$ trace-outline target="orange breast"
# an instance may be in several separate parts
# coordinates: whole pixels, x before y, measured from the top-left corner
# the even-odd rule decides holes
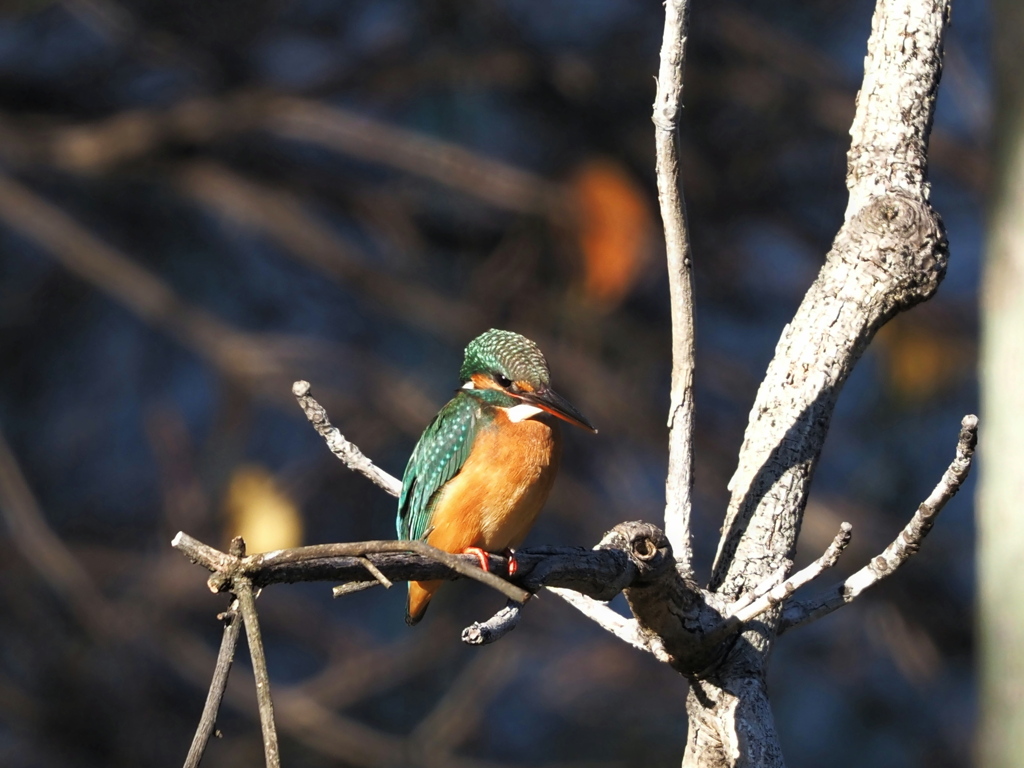
[[[430,544],[446,551],[460,552],[467,547],[479,547],[487,551],[500,551],[508,547],[516,547],[523,541],[548,497],[557,471],[561,450],[561,440],[558,424],[546,418],[525,420],[513,423],[499,410],[492,424],[484,428],[476,438],[471,453],[458,475],[446,484],[434,507],[430,523],[435,527],[427,539]]]

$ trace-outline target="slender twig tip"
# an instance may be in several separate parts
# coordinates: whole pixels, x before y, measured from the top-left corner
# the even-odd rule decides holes
[[[293,383],[292,388],[293,395],[297,397],[302,397],[307,395],[311,388],[310,383],[304,380],[299,380]]]

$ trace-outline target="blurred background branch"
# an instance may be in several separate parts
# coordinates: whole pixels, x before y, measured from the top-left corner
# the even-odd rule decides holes
[[[291,382],[309,379],[334,420],[384,471],[399,474],[422,427],[450,395],[463,345],[487,326],[511,327],[538,341],[561,379],[555,383],[603,429],[597,440],[572,442],[549,505],[526,545],[589,543],[621,519],[659,519],[665,506],[664,406],[669,392],[668,286],[659,245],[650,113],[664,8],[616,0],[565,0],[539,5],[500,0],[167,3],[156,0],[16,0],[0,12],[0,424],[35,504],[34,524],[12,519],[29,506],[3,503],[0,594],[0,764],[14,766],[175,765],[193,735],[223,630],[199,573],[165,545],[178,529],[220,546],[242,534],[252,549],[391,537],[394,502],[332,459],[292,402]],[[264,594],[259,606],[287,765],[678,765],[684,689],[663,685],[663,667],[542,594],[500,646],[473,650],[451,641],[461,627],[500,608],[502,598],[460,582],[412,637],[401,621],[401,597],[377,589],[336,600],[315,585]],[[680,159],[687,184],[698,313],[693,516],[695,571],[709,569],[747,412],[779,334],[814,276],[843,215],[845,154],[872,2],[724,2],[692,17]],[[987,4],[965,0],[956,7],[932,144],[932,196],[957,256],[939,297],[880,333],[840,401],[804,519],[797,569],[824,552],[843,519],[855,523],[856,537],[835,569],[844,578],[891,541],[947,460],[946,426],[974,407],[978,277],[989,176],[989,124],[1002,105],[991,100]],[[962,493],[910,567],[849,609],[785,638],[773,654],[776,721],[791,765],[968,765],[971,753],[974,561],[963,553],[975,530]],[[262,759],[251,671],[239,659],[203,766],[253,765]],[[473,728],[452,728],[467,704],[448,698],[451,681],[481,676]],[[496,673],[473,656],[500,648],[511,660]],[[441,706],[436,735],[411,732]]]

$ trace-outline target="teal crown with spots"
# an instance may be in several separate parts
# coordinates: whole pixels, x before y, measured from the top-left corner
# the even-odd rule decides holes
[[[463,383],[470,380],[474,373],[497,373],[512,381],[527,381],[536,386],[550,384],[550,375],[547,363],[539,348],[534,342],[519,334],[510,331],[491,329],[472,340],[466,348],[464,361],[460,371],[460,379]]]

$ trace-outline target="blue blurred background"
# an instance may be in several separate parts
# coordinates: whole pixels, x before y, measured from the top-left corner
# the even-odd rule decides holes
[[[669,365],[668,297],[655,195],[651,113],[663,7],[652,0],[348,0],[14,0],[0,15],[0,459],[0,765],[9,767],[174,766],[183,762],[209,683],[225,600],[204,588],[205,574],[168,547],[178,529],[218,546],[242,532],[254,551],[290,545],[393,537],[393,500],[334,460],[293,401],[290,382],[307,378],[335,424],[382,467],[399,475],[419,433],[456,385],[463,345],[487,327],[511,328],[539,341],[558,386],[601,430],[598,436],[569,431],[561,479],[527,544],[592,545],[617,521],[662,517]],[[333,601],[327,584],[270,587],[260,600],[286,766],[676,766],[683,751],[685,680],[596,628],[551,595],[531,604],[519,629],[494,647],[463,648],[458,630],[498,609],[502,599],[474,584],[446,588],[415,631],[403,625],[404,589],[372,590]],[[694,5],[687,63],[682,149],[697,285],[697,572],[707,577],[750,404],[778,337],[823,260],[845,210],[845,153],[873,6],[865,0],[748,0]],[[950,460],[961,415],[976,410],[976,317],[991,104],[985,2],[956,3],[932,142],[933,201],[948,226],[950,271],[937,297],[883,328],[842,394],[808,507],[797,563],[815,558],[846,519],[855,541],[836,570],[851,573],[893,539]],[[851,607],[781,639],[772,661],[770,689],[789,766],[967,766],[976,699],[972,663],[973,527],[970,488],[950,504],[918,557]],[[248,663],[241,653],[206,766],[258,765],[263,755]]]

